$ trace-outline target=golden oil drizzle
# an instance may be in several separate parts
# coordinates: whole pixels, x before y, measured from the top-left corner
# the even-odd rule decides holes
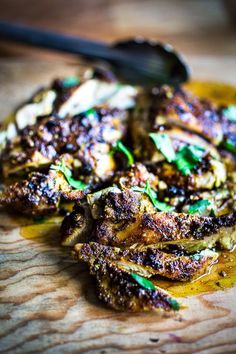
[[[189,282],[185,282],[166,280],[163,279],[153,282],[158,286],[168,291],[172,295],[176,297],[183,297],[196,295],[214,291],[223,290],[232,287],[236,282],[236,247],[232,252],[226,251],[222,252],[218,260],[217,264],[214,264],[208,273],[193,281]]]
[[[236,104],[236,87],[231,85],[217,82],[192,81],[185,85],[184,86],[185,88],[193,93],[193,94],[202,98],[206,98],[211,100],[217,104],[223,105]]]
[[[36,240],[36,238],[38,242],[40,242],[40,238],[44,243],[45,239],[45,238],[49,238],[55,235],[55,236],[58,235],[59,230],[60,226],[59,224],[35,224],[31,225],[27,225],[20,228],[20,234],[23,238],[32,240]]]

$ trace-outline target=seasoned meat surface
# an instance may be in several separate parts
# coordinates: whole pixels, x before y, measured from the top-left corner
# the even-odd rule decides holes
[[[135,244],[150,244],[172,242],[179,242],[187,240],[202,240],[207,236],[225,233],[235,233],[236,217],[236,212],[220,217],[210,217],[180,213],[168,212],[157,212],[148,197],[140,193],[129,190],[122,191],[118,189],[113,189],[100,194],[87,196],[88,205],[91,211],[89,219],[85,223],[93,224],[93,232],[92,239],[100,243],[108,245],[126,247]],[[71,232],[62,223],[63,245],[69,244],[71,239],[70,236]],[[79,242],[79,231],[77,237],[73,242]],[[69,219],[73,214],[67,217],[67,225]]]
[[[111,177],[116,167],[115,158],[110,154],[113,144],[124,136],[126,132],[126,124],[127,112],[119,110],[93,109],[77,116],[60,119],[56,115],[47,117],[38,118],[37,123],[33,125],[27,126],[11,141],[10,140],[2,154],[2,161],[3,173],[6,178],[9,174],[20,173],[24,173],[28,170],[39,170],[44,168],[52,163],[62,155],[67,153],[74,157],[74,167],[79,175],[83,177],[86,183],[100,183]]]
[[[90,243],[78,244],[75,245],[75,249],[78,259],[87,262],[94,257],[105,261],[109,260],[117,265],[116,266],[122,269],[148,277],[155,275],[160,275],[170,279],[182,281],[188,281],[197,278],[206,272],[212,264],[216,261],[218,254],[208,250],[188,256],[179,254],[167,253],[155,248],[148,247],[144,250],[140,250],[135,248],[128,248],[124,250],[120,249],[121,248],[107,246],[91,242]]]
[[[97,293],[100,300],[101,300],[109,306],[120,311],[135,312],[155,310],[163,310],[167,311],[174,310],[178,310],[180,306],[177,301],[170,296],[170,295],[160,288],[156,287],[153,289],[149,289],[145,288],[135,281],[131,273],[117,266],[111,259],[102,257],[92,248],[88,244],[84,244],[81,254],[79,253],[78,257],[89,265],[90,273],[96,278]]]
[[[217,106],[207,100],[196,97],[179,87],[154,87],[151,91],[118,83],[114,76],[99,69],[95,75],[79,80],[77,76],[56,80],[49,89],[42,89],[27,103],[16,111],[12,122],[0,130],[0,162],[4,184],[0,192],[0,206],[32,216],[61,212],[61,203],[74,202],[73,211],[66,214],[61,226],[62,246],[74,246],[74,254],[77,260],[87,263],[90,273],[95,279],[98,297],[110,307],[122,311],[179,310],[181,305],[165,291],[157,286],[159,277],[182,282],[194,280],[209,271],[219,256],[218,249],[232,249],[236,243],[236,134],[235,107]],[[14,183],[9,185],[9,177],[14,179]]]
[[[58,209],[60,201],[61,195],[61,190],[64,190],[65,192],[69,192],[70,188],[62,175],[59,175],[54,172],[49,175],[47,175],[37,172],[32,172],[28,177],[28,179],[17,182],[5,188],[5,190],[0,192],[0,204],[5,206],[16,211],[19,211],[27,215],[37,215],[48,214],[54,212]]]
[[[145,93],[139,96],[134,117],[134,124],[142,124],[144,129],[151,131],[157,130],[161,126],[175,126],[180,127],[193,133],[198,134],[211,142],[215,145],[219,145],[228,138],[231,134],[235,133],[235,124],[224,115],[223,111],[206,99],[201,99],[182,89],[177,89],[167,86],[161,86],[163,87],[153,89],[151,93]],[[141,122],[144,118],[145,122]],[[137,133],[133,131],[134,135]]]

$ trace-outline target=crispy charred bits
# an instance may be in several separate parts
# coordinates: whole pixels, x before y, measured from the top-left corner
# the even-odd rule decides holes
[[[13,141],[9,141],[2,155],[2,163],[4,176],[6,177],[11,174],[22,172],[32,169],[39,170],[52,163],[63,154],[68,153],[72,155],[79,175],[84,176],[85,183],[98,183],[111,177],[116,167],[114,158],[110,153],[113,144],[126,135],[126,126],[127,112],[115,109],[111,110],[101,108],[101,109],[94,110],[72,117],[68,117],[61,119],[55,115],[54,116],[38,118],[37,123],[23,129]]]
[[[221,217],[209,217],[196,214],[194,215],[181,213],[157,212],[147,196],[128,190],[121,190],[115,188],[111,190],[109,189],[88,196],[86,205],[90,209],[91,213],[89,217],[84,219],[84,223],[93,224],[93,232],[90,240],[94,240],[100,243],[108,245],[126,247],[135,244],[140,244],[147,245],[151,244],[171,242],[175,243],[193,240],[202,240],[206,237],[213,235],[219,237],[224,233],[226,234],[235,234],[236,216],[235,212]],[[65,224],[62,224],[63,244],[71,245],[79,241],[80,232],[77,228],[77,239],[73,237],[73,243],[69,242],[72,230],[69,231]],[[68,217],[68,220],[74,216],[74,213]]]
[[[49,177],[41,173],[33,172],[29,177],[29,179],[18,182],[5,188],[5,189],[0,195],[0,204],[21,212],[27,214],[38,215],[42,214],[46,214],[54,212],[58,209],[60,198],[59,188],[53,188],[53,180],[48,178]]]
[[[159,174],[154,174],[150,172],[144,164],[137,162],[139,163],[134,163],[130,168],[122,171],[118,171],[114,177],[113,182],[115,184],[120,188],[122,189],[127,188],[131,188],[137,186],[141,187],[145,187],[146,181],[148,180],[150,184],[150,185],[153,189],[157,188],[159,180],[158,175]]]
[[[90,253],[91,257],[83,257],[83,261],[89,264],[90,273],[95,276],[97,288],[98,298],[114,309],[121,311],[135,312],[157,310],[163,310],[168,311],[177,309],[176,306],[177,302],[167,293],[158,287],[154,290],[144,288],[135,281],[130,272],[124,270],[118,267],[108,259],[98,258]],[[89,245],[85,243],[84,247],[89,247]],[[87,256],[90,252],[87,249]]]
[[[39,172],[32,172],[27,179],[17,182],[7,187],[2,191],[0,193],[0,205],[27,215],[46,215],[58,211],[61,199],[72,201],[83,198],[85,191],[76,190],[72,190],[61,172],[49,170],[51,171],[47,174],[43,174]]]
[[[104,263],[97,270],[93,268],[89,271],[94,274],[97,282],[97,291],[99,299],[101,300],[114,309],[121,311],[136,312],[156,310],[162,310],[169,311],[175,309],[173,305],[177,302],[162,289],[158,288],[155,290],[145,289],[134,281],[131,275],[127,272],[115,267],[108,263]]]
[[[78,259],[87,262],[91,262],[92,259],[108,260],[116,265],[118,268],[144,276],[149,277],[153,275],[160,275],[170,279],[182,281],[188,281],[198,277],[205,273],[210,266],[216,261],[218,254],[215,252],[208,250],[188,256],[171,253],[167,253],[154,248],[148,247],[144,250],[140,250],[136,248],[128,248],[124,250],[116,247],[105,246],[98,243],[91,242],[88,244],[76,244],[75,249]]]
[[[146,119],[146,128],[148,125],[148,131],[152,131],[158,129],[159,126],[177,126],[200,135],[216,145],[221,144],[226,139],[228,135],[232,133],[232,123],[226,116],[222,114],[222,110],[218,110],[211,102],[205,99],[201,99],[182,89],[175,89],[168,86],[163,86],[158,89],[154,89],[149,93],[145,93],[139,97],[135,115],[135,120]]]

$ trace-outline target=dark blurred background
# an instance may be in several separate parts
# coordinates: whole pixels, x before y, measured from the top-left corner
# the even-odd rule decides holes
[[[41,0],[37,1],[31,0],[0,0],[0,19],[15,21],[79,35],[90,38],[108,41],[113,41],[121,38],[134,36],[139,34],[147,37],[151,37],[172,43],[180,50],[187,54],[209,54],[236,55],[236,35],[233,17],[236,6],[235,0],[123,0]],[[0,56],[18,55],[23,56],[29,55],[44,56],[50,55],[42,51],[28,50],[23,51],[17,47],[0,43]]]
[[[0,19],[25,23],[44,28],[56,30],[89,38],[111,42],[116,40],[139,35],[171,43],[174,47],[185,55],[193,70],[193,77],[201,79],[219,80],[236,84],[236,0],[37,0],[0,0]],[[22,95],[28,93],[38,82],[57,75],[58,71],[63,72],[61,63],[77,63],[77,58],[42,50],[17,45],[0,41],[0,83],[6,81],[11,75],[11,85],[8,93],[5,89],[1,100],[7,100],[11,104],[9,92],[13,92],[16,82],[24,81],[25,86]],[[46,62],[51,62],[51,66],[42,64]]]

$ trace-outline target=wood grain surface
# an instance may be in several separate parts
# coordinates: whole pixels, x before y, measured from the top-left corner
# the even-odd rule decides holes
[[[0,213],[0,220],[0,329],[0,353],[18,353],[102,353],[156,353],[185,354],[196,353],[201,354],[236,353],[236,287],[229,289],[192,297],[181,299],[188,307],[175,314],[134,314],[120,313],[106,308],[96,298],[93,281],[84,267],[75,263],[68,254],[59,245],[57,226],[52,226],[50,232],[38,239],[27,239],[23,237],[16,218]],[[13,106],[28,96],[30,92],[41,84],[49,82],[52,77],[71,73],[77,70],[74,66],[57,63],[32,63],[15,61],[11,63],[2,61],[0,75],[1,92],[0,97],[1,115],[8,113]]]

